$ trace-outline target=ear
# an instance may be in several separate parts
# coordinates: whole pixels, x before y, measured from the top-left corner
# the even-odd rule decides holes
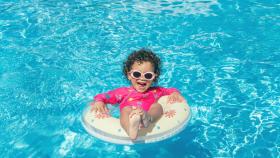
[[[127,76],[128,80],[131,80],[132,78],[128,73]]]
[[[154,77],[153,82],[155,81],[158,76],[159,75],[155,74],[155,79]]]

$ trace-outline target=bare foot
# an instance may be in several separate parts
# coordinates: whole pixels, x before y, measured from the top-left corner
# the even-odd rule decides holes
[[[142,119],[143,126],[146,128],[150,125],[151,121],[151,116],[149,116],[147,112],[143,110],[141,117]]]
[[[135,140],[137,138],[138,132],[139,127],[141,119],[139,112],[139,111],[134,109],[130,114],[129,117],[129,137],[133,140]]]

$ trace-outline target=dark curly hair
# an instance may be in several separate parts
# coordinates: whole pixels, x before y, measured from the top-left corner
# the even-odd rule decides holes
[[[123,72],[126,78],[129,71],[130,73],[133,64],[136,62],[142,63],[145,62],[149,62],[153,65],[154,69],[154,74],[155,72],[156,76],[154,80],[154,82],[157,82],[160,74],[160,70],[161,66],[160,58],[154,53],[151,50],[144,48],[141,49],[137,51],[134,51],[129,55],[127,59],[123,64]]]

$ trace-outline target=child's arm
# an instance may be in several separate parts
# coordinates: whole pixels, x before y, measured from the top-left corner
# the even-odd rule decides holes
[[[182,102],[186,100],[184,98],[179,91],[175,88],[162,88],[164,95],[169,95],[168,98],[168,103],[172,104],[173,103],[178,102]]]
[[[90,110],[97,112],[106,113],[110,112],[109,111],[105,103],[101,101],[96,101],[91,103],[92,109]]]
[[[175,92],[171,93],[168,97],[168,103],[173,104],[171,103],[180,102],[184,102],[185,100],[183,96],[178,92]]]
[[[98,111],[104,113],[105,113],[109,112],[107,107],[106,104],[115,104],[120,103],[124,95],[126,95],[126,88],[120,88],[104,93],[98,94],[94,97],[94,101],[91,105],[93,106],[92,109],[93,110],[97,112]]]

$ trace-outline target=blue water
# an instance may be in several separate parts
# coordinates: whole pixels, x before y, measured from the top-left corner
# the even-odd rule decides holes
[[[1,1],[0,7],[0,157],[120,157],[146,157],[171,158],[218,157],[275,158],[280,156],[280,81],[280,2],[276,0],[239,0],[235,1],[215,0],[195,0],[185,1],[167,0],[101,1],[32,1]],[[107,143],[90,136],[83,128],[80,121],[82,111],[97,93],[128,85],[128,83],[122,75],[122,63],[130,52],[143,47],[148,47],[157,53],[163,61],[163,67],[159,82],[161,86],[178,88],[188,101],[193,113],[192,120],[184,131],[172,138],[162,142],[147,145],[125,146]]]

